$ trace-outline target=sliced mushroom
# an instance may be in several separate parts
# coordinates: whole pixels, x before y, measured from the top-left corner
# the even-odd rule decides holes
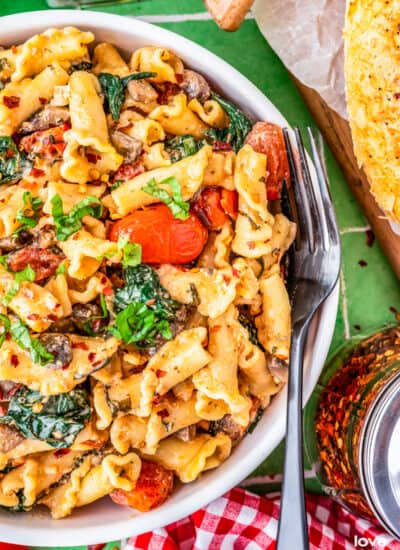
[[[31,244],[33,240],[33,235],[29,231],[23,230],[18,233],[10,236],[4,237],[0,239],[0,248],[3,253],[8,253],[19,249],[23,247]]]
[[[196,98],[201,102],[205,101],[210,97],[211,91],[209,85],[203,76],[196,72],[192,70],[186,69],[183,74],[183,80],[180,85],[181,87],[187,95],[189,100]]]
[[[29,133],[41,130],[46,130],[51,127],[59,125],[69,120],[70,117],[68,109],[55,106],[47,105],[41,110],[35,113],[31,119],[22,123],[19,129],[19,133]]]
[[[54,360],[45,365],[48,367],[58,369],[66,367],[72,360],[72,347],[70,338],[66,335],[54,333],[45,333],[40,335],[39,340],[42,345],[46,348],[46,350],[54,356]]]
[[[158,94],[156,90],[152,86],[150,83],[144,80],[131,80],[127,86],[128,93],[131,99],[137,102],[148,104],[157,101]]]
[[[60,319],[59,319],[50,326],[50,329],[52,333],[65,333],[74,332],[75,330],[75,326],[73,322],[71,317],[64,317]]]
[[[111,133],[111,140],[113,144],[120,153],[124,155],[125,159],[125,162],[134,162],[140,156],[142,149],[142,142],[135,138],[130,136],[119,130],[115,130],[115,131]]]
[[[267,358],[267,366],[272,375],[273,376],[283,383],[287,383],[288,379],[288,366],[287,362],[273,355],[269,355]]]
[[[219,420],[212,423],[213,425],[212,430],[214,433],[223,432],[229,436],[233,442],[237,442],[239,440],[243,437],[245,433],[245,429],[236,422],[233,418],[231,414],[227,414]]]
[[[194,439],[196,436],[197,429],[195,424],[186,427],[179,430],[175,433],[175,436],[179,439],[185,442],[188,442]]]
[[[0,453],[6,453],[10,451],[16,447],[26,439],[15,427],[0,423]]]
[[[96,304],[91,303],[83,304],[78,303],[73,305],[71,319],[76,329],[85,333],[87,333],[85,326],[87,322],[90,326],[94,317],[98,317],[93,321],[103,321],[99,318],[102,316],[102,311],[100,307]],[[99,325],[102,323],[98,323]]]
[[[40,227],[35,233],[35,244],[40,248],[48,248],[52,246],[57,244],[56,234],[54,225],[47,224]]]

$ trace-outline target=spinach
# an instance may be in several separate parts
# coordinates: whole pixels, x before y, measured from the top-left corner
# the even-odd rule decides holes
[[[69,75],[76,71],[89,71],[92,69],[93,65],[91,62],[87,61],[82,61],[82,62],[74,64],[72,64],[68,71],[67,71]]]
[[[20,231],[32,228],[36,226],[39,220],[40,214],[41,209],[43,205],[43,202],[40,197],[33,197],[29,191],[25,191],[22,196],[23,202],[23,208],[18,210],[16,216],[16,220],[22,225],[13,233],[16,234],[20,232]]]
[[[23,270],[15,273],[15,281],[4,297],[2,301],[2,305],[7,306],[17,293],[20,289],[21,282],[27,281],[32,283],[35,279],[35,273],[31,266],[28,264]]]
[[[2,331],[0,334],[0,347],[2,346],[6,338],[7,334],[10,330],[11,324],[10,320],[6,315],[2,314],[0,314],[0,321],[2,324]]]
[[[15,182],[22,177],[27,171],[31,169],[32,164],[18,149],[13,139],[8,136],[0,136],[0,184]]]
[[[205,132],[206,137],[212,142],[217,141],[226,142],[230,144],[236,153],[237,153],[242,146],[248,133],[250,132],[252,125],[249,119],[244,114],[244,113],[233,104],[227,100],[212,92],[212,98],[219,103],[229,117],[230,122],[228,128],[216,129],[213,128]]]
[[[109,73],[101,73],[98,77],[104,94],[107,100],[109,111],[111,112],[113,120],[119,120],[121,108],[125,98],[125,91],[126,87],[131,80],[137,80],[156,76],[157,73],[151,72],[140,72],[131,74],[123,78]]]
[[[96,197],[92,195],[87,196],[74,206],[68,214],[64,214],[63,209],[63,203],[61,197],[58,195],[54,195],[51,200],[52,208],[52,214],[56,230],[56,238],[61,241],[65,241],[73,234],[81,229],[82,225],[82,218],[87,215],[90,215],[96,218],[100,218],[103,213],[103,207],[101,201]]]
[[[170,177],[163,180],[158,184],[154,178],[148,181],[142,188],[142,190],[158,199],[168,206],[175,218],[182,220],[187,220],[189,217],[189,210],[190,206],[189,202],[184,201],[182,197],[180,184],[175,177]],[[169,185],[172,192],[172,196],[164,189],[158,185]]]
[[[203,147],[206,142],[203,140],[197,140],[191,135],[187,134],[182,136],[177,136],[165,142],[165,149],[169,154],[172,164],[188,156],[190,156],[196,153]]]
[[[239,322],[241,323],[243,327],[247,329],[249,335],[249,339],[253,344],[257,345],[260,349],[265,350],[259,341],[258,336],[257,329],[253,322],[246,316],[242,314],[240,314],[238,318]]]
[[[136,243],[131,243],[128,236],[121,236],[118,241],[118,249],[121,250],[123,254],[121,263],[125,267],[129,266],[134,267],[141,263],[142,253],[142,248],[140,244]]]
[[[261,406],[257,411],[257,412],[253,421],[250,425],[247,430],[247,433],[252,433],[260,420],[262,417],[264,410]]]
[[[47,351],[47,350],[37,338],[32,337],[26,325],[19,319],[10,326],[10,332],[12,339],[16,342],[18,346],[25,350],[29,351],[31,358],[33,362],[41,365],[45,365],[55,360],[54,355]]]
[[[127,343],[134,343],[139,347],[147,347],[153,344],[156,336],[160,335],[167,339],[171,338],[170,322],[174,320],[176,311],[181,305],[171,298],[167,290],[163,288],[156,272],[149,266],[142,264],[135,267],[127,267],[124,272],[125,280],[125,286],[116,290],[114,296],[114,305],[117,313],[114,326],[109,328],[113,335]]]
[[[61,395],[43,396],[38,392],[22,386],[11,398],[6,416],[0,417],[0,423],[14,423],[22,434],[31,439],[38,439],[46,442],[54,448],[66,448],[72,445],[76,437],[83,428],[85,423],[91,416],[91,409],[87,392],[82,389],[75,389]]]

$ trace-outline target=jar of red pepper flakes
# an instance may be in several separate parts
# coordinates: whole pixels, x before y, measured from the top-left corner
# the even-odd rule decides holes
[[[306,450],[325,491],[355,513],[380,524],[395,537],[400,539],[400,326],[395,326],[378,332],[356,344],[350,351],[348,346],[340,351],[326,367],[319,383],[318,388],[305,419],[307,423],[314,422],[315,431],[306,439]]]

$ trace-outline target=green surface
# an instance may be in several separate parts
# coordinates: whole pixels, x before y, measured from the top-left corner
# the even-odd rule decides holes
[[[326,161],[342,237],[343,249],[343,263],[340,306],[331,351],[335,350],[346,342],[394,320],[390,307],[400,310],[400,296],[398,282],[378,244],[368,248],[365,231],[367,224],[338,167],[330,152],[326,150]],[[187,15],[186,20],[158,23],[162,26],[187,37],[209,49],[233,65],[265,93],[280,110],[290,123],[304,128],[308,125],[314,126],[311,116],[284,67],[260,33],[254,20],[246,20],[237,33],[224,33],[212,21],[194,19],[192,14],[204,13],[204,6],[201,0],[148,0],[138,3],[92,6],[92,9],[133,16],[151,15],[154,19],[158,15]],[[259,492],[278,490],[283,458],[283,444],[253,473],[254,479],[246,482],[246,487]],[[0,15],[39,9],[47,8],[44,0],[16,0],[12,2],[0,0]],[[318,490],[318,485],[312,478],[307,480],[307,489]],[[306,476],[311,477],[310,465],[306,463]],[[359,265],[360,259],[368,263],[364,268]]]

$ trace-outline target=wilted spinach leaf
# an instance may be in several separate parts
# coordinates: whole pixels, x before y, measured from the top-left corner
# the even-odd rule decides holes
[[[18,149],[13,139],[8,136],[0,136],[0,184],[14,182],[21,178],[27,171],[31,169],[32,164]]]
[[[121,108],[125,98],[125,90],[128,83],[132,80],[138,80],[153,77],[158,73],[150,72],[140,72],[138,73],[134,73],[123,78],[109,73],[101,73],[98,77],[104,94],[107,100],[109,111],[111,112],[113,120],[119,120]]]
[[[165,142],[165,149],[169,154],[172,164],[182,159],[192,155],[196,153],[207,143],[203,140],[197,140],[191,135],[187,134],[182,136],[177,136]]]
[[[206,137],[213,142],[214,141],[222,141],[230,144],[236,153],[237,153],[244,143],[246,136],[250,132],[252,125],[250,121],[239,108],[227,100],[221,97],[217,93],[212,93],[212,98],[219,103],[229,117],[230,122],[227,128],[218,129],[212,128],[205,133]]]
[[[72,390],[68,393],[51,396],[42,396],[39,392],[33,391],[24,386],[17,391],[11,398],[6,416],[0,417],[0,423],[14,423],[21,433],[31,439],[38,439],[46,442],[54,448],[63,448],[70,447],[79,433],[84,427],[85,422],[91,417],[91,408],[86,390],[80,389]]]

